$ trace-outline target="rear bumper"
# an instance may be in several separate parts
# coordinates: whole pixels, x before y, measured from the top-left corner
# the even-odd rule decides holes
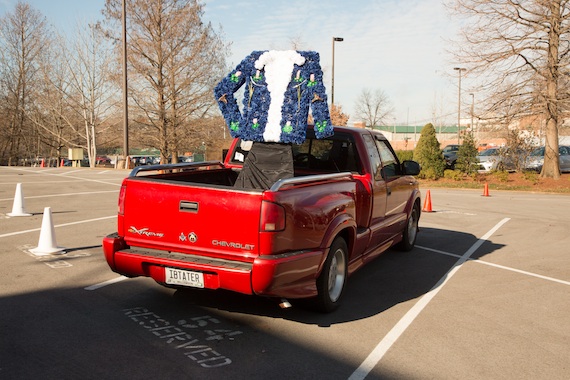
[[[300,298],[310,297],[317,295],[316,280],[326,253],[321,250],[301,251],[277,255],[259,256],[251,262],[247,262],[206,257],[201,255],[181,253],[132,247],[127,246],[122,238],[115,233],[103,238],[103,248],[106,260],[112,270],[120,274],[130,277],[143,276],[152,278],[159,283],[165,284],[165,267],[182,269],[200,272],[204,274],[204,287],[210,289],[224,289],[246,294],[254,294],[275,297]]]

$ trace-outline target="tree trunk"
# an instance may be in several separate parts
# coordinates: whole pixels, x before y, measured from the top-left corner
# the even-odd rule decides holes
[[[550,22],[548,57],[546,79],[546,130],[544,163],[541,173],[541,177],[547,177],[556,179],[560,179],[559,156],[558,127],[559,112],[558,105],[558,87],[559,65],[560,19],[560,4],[557,0],[550,3]]]

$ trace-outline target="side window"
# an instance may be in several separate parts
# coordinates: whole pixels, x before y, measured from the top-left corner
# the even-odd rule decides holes
[[[333,169],[339,172],[347,171],[360,173],[360,166],[358,156],[354,145],[352,136],[338,134],[334,136],[333,143],[331,147],[328,159]]]
[[[375,142],[373,137],[369,135],[363,135],[364,140],[373,172],[374,178],[376,180],[383,180],[382,171],[382,167],[379,153]]]
[[[335,133],[335,135],[327,139],[317,139],[313,136],[309,136],[302,145],[293,145],[292,150],[295,167],[299,169],[312,169],[324,172],[342,172],[346,171],[353,172],[360,172],[360,163],[354,145],[352,136],[342,133]]]
[[[385,179],[401,175],[401,170],[398,159],[393,152],[388,146],[386,141],[377,139],[376,142],[382,163],[383,175]]]

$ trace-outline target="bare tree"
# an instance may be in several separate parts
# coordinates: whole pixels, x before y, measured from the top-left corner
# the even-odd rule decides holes
[[[78,24],[75,38],[65,50],[69,52],[70,59],[66,60],[70,75],[66,81],[68,91],[61,89],[66,94],[66,98],[70,107],[74,113],[81,121],[82,131],[77,126],[70,124],[71,128],[78,134],[83,136],[85,145],[87,149],[90,166],[95,166],[97,151],[97,137],[106,121],[112,114],[111,112],[120,100],[116,95],[117,89],[111,80],[113,63],[113,57],[111,47],[103,35],[98,24],[83,24],[83,28]]]
[[[63,155],[62,149],[66,146],[74,146],[78,143],[76,135],[69,131],[68,124],[75,124],[65,98],[65,94],[59,90],[66,87],[64,79],[69,76],[69,72],[65,64],[60,49],[47,49],[42,59],[36,83],[37,94],[27,113],[27,118],[34,126],[38,136],[38,140],[42,143],[44,150],[51,150],[50,156],[54,156],[53,151],[58,152],[56,154],[59,160]]]
[[[30,113],[29,118],[36,125],[44,143],[58,149],[60,156],[62,147],[80,147],[86,149],[91,167],[95,166],[97,151],[97,135],[101,133],[102,126],[112,114],[111,108],[117,104],[116,91],[110,78],[111,69],[113,60],[112,51],[106,40],[100,32],[97,25],[83,24],[78,23],[72,40],[66,40],[61,36],[51,54],[47,54],[41,68],[42,77],[41,90],[35,102],[35,112]]]
[[[558,129],[561,122],[561,111],[568,106],[568,90],[563,79],[568,73],[570,54],[570,13],[569,0],[532,0],[524,1],[502,0],[448,0],[449,5],[455,15],[463,17],[465,25],[460,37],[455,43],[453,53],[455,59],[467,68],[471,77],[481,78],[478,91],[479,105],[486,105],[488,115],[499,120],[539,114],[545,119],[546,141],[545,157],[541,177],[560,178],[558,147]]]
[[[348,121],[350,118],[350,116],[342,112],[342,106],[337,104],[332,104],[330,107],[330,115],[332,124],[336,126],[347,126]]]
[[[392,107],[388,97],[382,90],[378,89],[373,92],[371,90],[364,88],[356,101],[355,108],[356,117],[365,122],[366,126],[373,128],[376,126],[386,125],[393,112],[393,107]]]
[[[185,140],[191,131],[191,121],[206,116],[215,105],[212,93],[214,86],[226,71],[225,59],[227,55],[227,48],[210,24],[204,24],[201,19],[203,14],[203,5],[195,0],[127,0],[128,33],[129,95],[135,108],[134,114],[139,127],[152,132],[148,134],[150,144],[160,150],[162,163],[166,161],[171,154],[175,158],[181,142]],[[117,25],[122,16],[122,0],[106,0],[104,13],[111,25]],[[120,28],[114,28],[109,34],[117,33]]]
[[[33,152],[37,133],[33,126],[26,117],[33,102],[40,65],[41,57],[49,46],[49,41],[51,33],[44,18],[39,11],[32,8],[29,4],[18,2],[12,13],[7,13],[0,21],[0,79],[2,83],[1,88],[5,91],[3,95],[6,102],[5,114],[6,120],[5,131],[0,146],[0,157],[10,165],[26,154]]]

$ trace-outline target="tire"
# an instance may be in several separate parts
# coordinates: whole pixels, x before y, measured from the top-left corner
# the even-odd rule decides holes
[[[335,310],[339,306],[345,288],[347,277],[348,257],[347,253],[348,251],[346,242],[343,238],[337,237],[333,242],[326,260],[325,261],[322,271],[317,280],[317,289],[318,293],[315,306],[318,311],[327,313]]]
[[[396,248],[402,251],[409,251],[413,249],[415,245],[416,240],[419,229],[419,215],[420,217],[419,207],[417,203],[415,203],[412,209],[410,216],[406,222],[406,226],[403,232],[403,238],[401,242],[397,244]]]

